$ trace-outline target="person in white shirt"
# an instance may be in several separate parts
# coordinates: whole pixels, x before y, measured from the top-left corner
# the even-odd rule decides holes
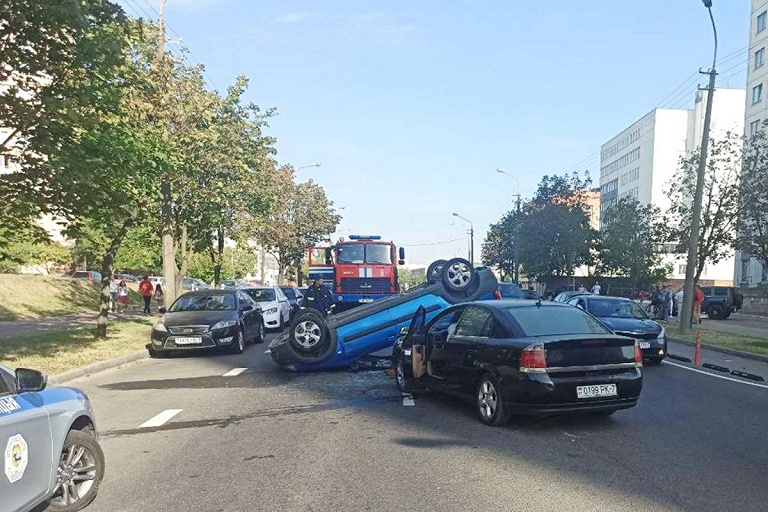
[[[586,289],[584,285],[582,284],[581,283],[577,291],[581,293],[585,293],[586,291]]]
[[[117,310],[118,296],[118,281],[114,275],[112,275],[109,282],[110,302],[110,308],[113,313]]]
[[[593,293],[591,294],[600,295],[601,289],[600,283],[596,281],[591,291]]]

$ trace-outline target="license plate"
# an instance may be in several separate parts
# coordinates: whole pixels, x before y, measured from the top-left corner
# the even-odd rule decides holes
[[[640,342],[639,345],[641,349],[647,349],[651,348],[651,343],[646,341],[642,341],[644,342]]]
[[[600,385],[578,386],[576,387],[577,394],[577,398],[581,399],[584,398],[603,397],[610,396],[617,396],[617,389],[616,384],[598,384]]]
[[[368,298],[361,298],[363,299],[359,299],[359,303],[369,303],[374,302],[374,299]]]
[[[179,337],[174,339],[174,343],[177,345],[191,345],[202,344],[202,338],[198,337]]]

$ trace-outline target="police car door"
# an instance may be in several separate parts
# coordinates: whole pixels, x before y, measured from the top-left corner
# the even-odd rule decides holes
[[[52,440],[48,413],[39,394],[34,392],[17,393],[14,374],[8,369],[0,364],[0,465],[3,471],[0,475],[0,502],[2,510],[24,510],[37,503],[48,492],[57,463],[52,456]]]

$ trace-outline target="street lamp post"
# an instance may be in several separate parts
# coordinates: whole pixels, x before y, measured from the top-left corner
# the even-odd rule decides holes
[[[514,281],[519,284],[519,224],[520,220],[519,216],[521,208],[520,182],[515,177],[508,173],[504,169],[498,168],[496,170],[499,174],[503,174],[513,179],[517,183],[518,189],[518,193],[516,194],[517,202],[516,200],[518,218],[515,227],[515,233],[514,258],[515,259],[514,266]]]
[[[470,264],[474,266],[474,234],[473,223],[467,219],[461,216],[455,212],[453,212],[453,216],[457,217],[469,223],[470,227],[470,239],[469,258]]]
[[[714,91],[715,93],[717,49],[717,31],[711,8],[713,0],[702,0],[703,4],[707,8],[712,25],[714,37],[714,54],[712,67],[709,73],[709,81],[706,106],[697,177],[692,214],[691,231],[689,240],[683,301],[680,320],[681,331],[685,333],[690,332],[691,326],[693,302],[695,290],[695,284],[694,280],[698,255],[698,247],[700,232],[702,200],[708,152],[709,137]]]

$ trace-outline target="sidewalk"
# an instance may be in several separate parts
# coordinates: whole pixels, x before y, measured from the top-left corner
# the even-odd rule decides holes
[[[730,318],[723,320],[711,320],[704,315],[702,323],[698,325],[699,329],[746,336],[768,339],[768,317],[761,317],[749,315],[743,315],[739,313],[734,313]],[[670,317],[669,325],[678,325],[676,317]]]
[[[40,318],[32,320],[14,321],[0,321],[0,342],[7,341],[22,336],[44,332],[50,332],[61,331],[85,325],[95,325],[98,315],[97,311],[89,313]],[[109,313],[109,320],[119,319],[119,320],[142,316],[140,309],[126,311],[122,313]]]

